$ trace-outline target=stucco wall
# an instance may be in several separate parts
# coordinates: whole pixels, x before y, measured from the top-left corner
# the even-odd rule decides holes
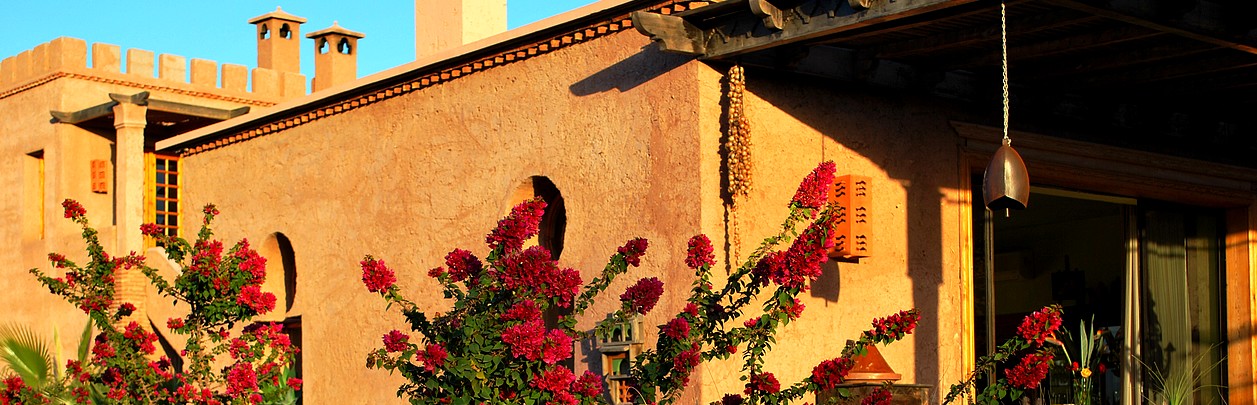
[[[647,48],[644,36],[619,34],[486,71],[267,136],[185,158],[187,206],[195,208],[212,201],[224,212],[217,227],[221,238],[258,240],[280,231],[292,241],[298,277],[294,313],[303,317],[305,396],[310,403],[397,403],[395,392],[400,379],[384,371],[363,369],[366,353],[379,346],[381,334],[404,325],[397,311],[385,312],[384,301],[362,287],[358,262],[367,252],[384,259],[398,271],[404,293],[429,303],[431,311],[442,311],[449,305],[435,300],[436,284],[425,275],[453,247],[462,247],[484,256],[483,236],[508,209],[510,194],[529,176],[547,176],[563,194],[567,211],[566,244],[559,262],[581,270],[585,281],[596,275],[616,248],[635,235],[648,238],[652,245],[641,267],[618,279],[601,303],[588,311],[581,327],[588,327],[618,305],[617,294],[639,277],[655,275],[671,286],[688,286],[683,265],[685,241],[700,228],[698,137],[697,64]],[[676,313],[684,304],[676,297],[667,297],[647,323],[659,324],[659,314]]]
[[[777,74],[748,68],[745,103],[751,130],[753,171],[751,196],[738,202],[730,232],[738,264],[766,237],[775,233],[788,211],[786,206],[801,179],[821,161],[834,160],[838,173],[872,177],[872,256],[857,263],[830,262],[808,293],[801,294],[806,309],[801,319],[782,328],[775,349],[767,358],[766,370],[775,374],[785,387],[808,376],[816,363],[839,355],[847,340],[870,328],[871,319],[916,306],[924,316],[914,336],[881,350],[891,366],[904,376],[902,382],[946,386],[959,378],[963,362],[962,345],[961,223],[962,199],[957,142],[948,120],[967,117],[965,112],[933,99],[860,90],[808,78]],[[723,393],[741,393],[743,383],[737,379],[741,359],[736,359],[703,368],[703,403],[719,399]],[[719,81],[725,66],[703,70],[702,111],[706,153],[712,153],[712,128],[719,128],[720,106]],[[726,235],[723,222],[704,221],[705,231],[713,235]],[[724,210],[704,200],[705,219]],[[705,174],[718,170],[718,162],[704,161]],[[706,194],[718,181],[704,182]]]

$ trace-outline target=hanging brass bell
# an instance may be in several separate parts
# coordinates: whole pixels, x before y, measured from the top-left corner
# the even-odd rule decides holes
[[[1027,208],[1030,189],[1027,170],[1024,162],[1020,155],[1011,147],[1009,139],[1004,139],[1003,145],[996,150],[984,174],[984,180],[983,193],[986,206],[993,211],[1013,209],[1023,209]]]

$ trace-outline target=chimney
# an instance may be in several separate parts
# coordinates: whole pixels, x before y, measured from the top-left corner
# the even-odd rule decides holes
[[[258,48],[258,67],[289,73],[300,73],[300,48],[299,43],[300,25],[306,22],[306,19],[285,12],[278,6],[275,11],[247,20],[251,24],[255,24],[257,28]]]
[[[476,41],[505,31],[507,26],[506,11],[507,0],[415,0],[416,52],[416,60],[442,51]]]
[[[346,29],[334,22],[332,27],[310,33],[306,37],[314,40],[315,48],[315,74],[312,85],[313,91],[319,91],[338,84],[355,80],[357,78],[356,71],[357,41],[366,35]]]

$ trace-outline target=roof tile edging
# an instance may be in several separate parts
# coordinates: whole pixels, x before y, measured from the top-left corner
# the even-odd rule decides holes
[[[475,73],[510,64],[580,43],[607,36],[633,26],[628,13],[618,16],[547,39],[539,40],[533,43],[420,76],[411,80],[347,100],[336,102],[301,113],[258,125],[194,146],[175,151],[180,156],[187,157],[295,127],[317,120],[396,97]],[[685,11],[692,3],[697,6],[706,5],[711,1],[683,0],[668,0],[644,10],[665,13]]]
[[[226,96],[204,91],[181,89],[171,87],[140,83],[131,81],[63,71],[58,71],[30,81],[25,84],[0,93],[0,99],[4,99],[40,86],[61,78],[71,78],[110,84],[116,84],[143,89],[190,96],[238,103],[262,107],[270,107],[278,103],[231,96]]]

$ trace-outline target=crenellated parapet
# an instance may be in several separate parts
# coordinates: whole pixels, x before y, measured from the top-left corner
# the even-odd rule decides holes
[[[117,45],[98,43],[91,44],[90,62],[87,42],[78,38],[61,37],[5,59],[0,63],[0,99],[63,77],[69,77],[132,86],[145,89],[211,97],[255,105],[270,105],[307,94],[306,79],[302,74],[263,68],[250,69],[243,65],[223,64],[203,59],[188,59],[183,56],[166,54],[156,55],[151,50],[127,49],[124,56],[123,49]]]

